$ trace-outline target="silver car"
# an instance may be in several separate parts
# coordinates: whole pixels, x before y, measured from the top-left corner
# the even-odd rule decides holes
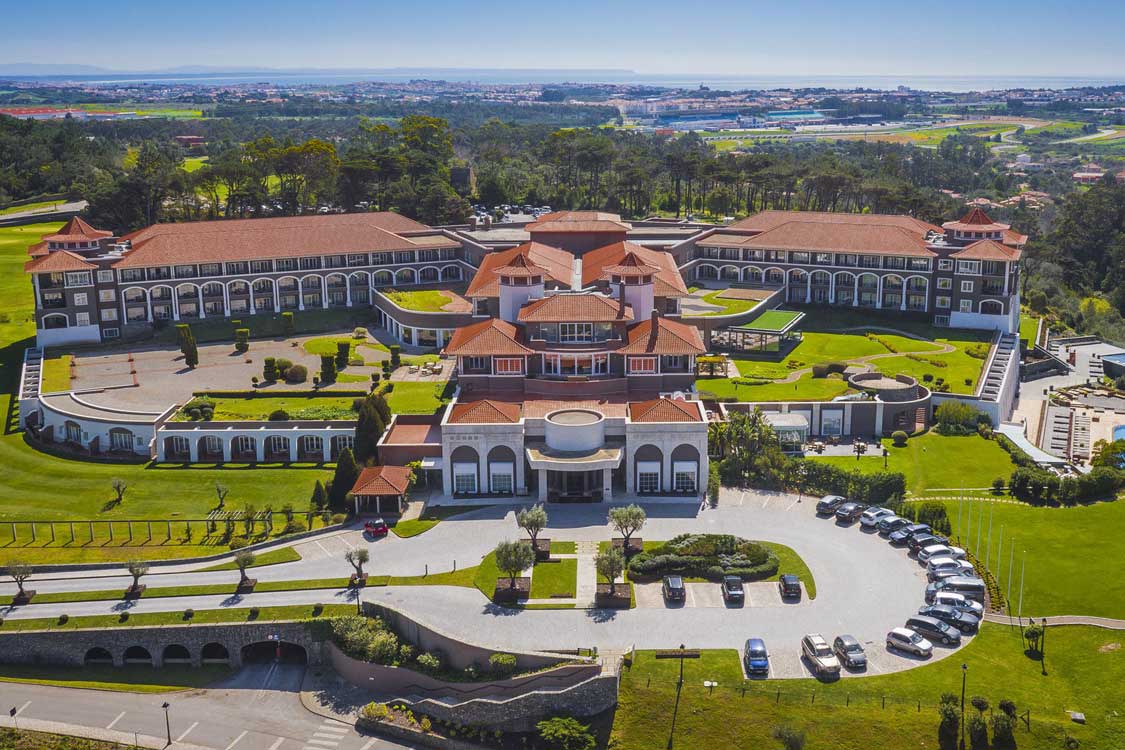
[[[860,517],[860,526],[867,528],[875,528],[881,520],[894,516],[894,512],[886,508],[875,506],[864,511]]]
[[[943,605],[967,612],[978,617],[983,617],[983,606],[981,603],[968,598],[961,594],[949,591],[937,591],[934,596],[933,604]]]
[[[960,561],[966,558],[966,551],[962,548],[941,544],[934,544],[921,549],[917,554],[917,559],[923,563],[935,558],[946,557],[950,557]]]
[[[886,639],[887,647],[891,649],[911,653],[921,657],[928,657],[932,655],[933,647],[932,643],[914,631],[907,628],[897,627],[888,632]]]
[[[941,557],[933,557],[927,563],[927,573],[933,574],[942,571],[958,571],[955,575],[971,575],[974,570],[973,566],[966,561],[947,556]]]

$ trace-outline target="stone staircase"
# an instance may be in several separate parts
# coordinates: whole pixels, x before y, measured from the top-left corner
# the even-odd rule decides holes
[[[984,376],[984,383],[981,393],[981,398],[994,401],[999,399],[1005,373],[1013,356],[1018,356],[1019,346],[1019,339],[1017,334],[1004,334],[999,337],[994,355],[989,363],[988,368]]]

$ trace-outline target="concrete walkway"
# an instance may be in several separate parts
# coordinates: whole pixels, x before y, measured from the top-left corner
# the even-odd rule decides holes
[[[576,546],[578,564],[577,575],[576,601],[579,607],[593,607],[595,603],[597,579],[595,557],[598,551],[598,541],[579,541]]]
[[[1125,620],[1100,617],[1064,615],[1060,616],[1025,618],[1013,618],[1003,613],[985,613],[984,619],[989,622],[1007,625],[1025,624],[1023,619],[1027,619],[1026,625],[1031,625],[1031,620],[1035,620],[1037,624],[1045,624],[1049,627],[1073,625],[1084,626],[1090,626],[1114,630],[1125,630]]]

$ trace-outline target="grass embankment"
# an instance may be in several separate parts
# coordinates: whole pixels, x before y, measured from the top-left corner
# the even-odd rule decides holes
[[[254,563],[249,567],[254,568],[283,563],[299,561],[302,556],[292,547],[281,547],[283,548],[270,550],[256,554]],[[238,570],[237,564],[233,561],[218,564],[202,569],[197,572],[207,572],[231,570]]]
[[[439,290],[410,290],[404,291],[389,289],[382,291],[384,295],[399,307],[408,310],[424,312],[440,312],[452,301],[451,297]]]
[[[414,414],[431,414],[450,400],[452,396],[453,388],[451,381],[443,382],[395,382],[391,391],[385,395],[389,407],[393,413]]]
[[[826,401],[846,393],[849,389],[847,383],[841,377],[813,378],[810,373],[793,382],[766,382],[758,384],[740,384],[729,378],[701,379],[696,382],[699,391],[709,393],[720,399],[731,398],[741,402],[800,401]]]
[[[327,604],[322,607],[315,605],[294,605],[256,608],[237,608],[195,611],[191,618],[185,618],[183,610],[168,612],[131,614],[126,611],[119,614],[70,617],[65,623],[60,623],[57,618],[40,618],[0,621],[0,633],[29,630],[51,630],[102,629],[106,628],[244,622],[298,621],[316,617],[346,616],[355,613],[355,604]]]
[[[702,301],[717,306],[721,309],[700,313],[701,316],[720,316],[731,315],[746,312],[753,309],[759,304],[760,300],[730,298],[722,296],[726,290],[719,290],[703,295]]]
[[[232,576],[230,583],[214,584],[188,585],[169,587],[157,586],[146,588],[141,597],[145,599],[170,598],[215,595],[236,595],[237,578]],[[254,593],[328,589],[344,589],[349,587],[349,578],[294,580],[259,582],[254,589]],[[32,604],[65,603],[73,603],[99,601],[114,601],[124,599],[124,589],[49,593],[36,594]]]
[[[1037,342],[1036,336],[1038,328],[1039,318],[1027,313],[1021,313],[1020,326],[1020,339],[1026,348],[1032,348]]]
[[[1066,733],[1079,739],[1083,747],[1120,747],[1125,740],[1125,725],[1120,720],[1120,686],[1125,678],[1120,632],[1087,627],[1051,628],[1047,637],[1045,665],[1027,656],[1017,630],[986,624],[979,635],[955,657],[890,675],[855,678],[848,676],[831,683],[802,680],[743,681],[737,651],[705,651],[702,658],[684,660],[684,685],[677,697],[678,659],[656,660],[652,652],[640,652],[630,668],[624,668],[613,730],[613,746],[619,750],[647,750],[658,747],[775,747],[771,732],[780,724],[806,731],[808,747],[830,747],[839,750],[898,750],[902,748],[937,747],[938,701],[942,692],[960,693],[962,663],[967,664],[968,696],[984,695],[994,708],[1004,697],[1014,701],[1020,713],[1030,709],[1030,732],[1020,724],[1015,737],[1020,748],[1059,748]],[[1070,722],[1066,710],[1082,710],[1087,716],[1086,726]],[[718,682],[714,689],[703,687],[704,680]],[[967,718],[975,709],[967,705]]]
[[[73,358],[71,354],[63,354],[48,358],[43,358],[41,370],[41,393],[53,393],[67,391],[71,389],[70,369]]]
[[[16,682],[61,687],[143,693],[158,693],[203,688],[230,675],[231,668],[220,665],[203,665],[198,667],[172,664],[159,668],[140,665],[127,665],[119,668],[106,665],[90,665],[79,667],[38,666],[3,664],[0,668],[0,682]],[[0,740],[0,747],[9,748],[14,746]],[[106,742],[106,747],[121,747]]]
[[[214,400],[215,408],[211,421],[267,420],[276,411],[283,411],[293,420],[355,420],[356,412],[353,407],[358,397],[352,396],[333,396],[329,390],[320,394],[299,396],[262,395],[254,391],[243,398],[222,397]],[[191,421],[181,412],[176,414],[175,421]]]
[[[395,535],[404,538],[414,537],[426,532],[445,519],[464,513],[479,509],[480,506],[436,506],[426,508],[422,513],[419,518],[389,522]]]
[[[901,472],[906,476],[908,492],[924,497],[923,493],[939,490],[948,490],[943,494],[956,494],[962,489],[988,489],[997,477],[1003,478],[1006,484],[1015,466],[1007,452],[994,440],[987,440],[977,435],[961,436],[943,436],[933,430],[923,435],[910,438],[904,447],[895,447],[891,439],[882,439],[882,444],[888,451],[885,470]],[[854,455],[825,457],[811,454],[808,459],[829,463],[844,469],[855,469],[865,473],[884,471],[884,460],[880,452],[862,455],[857,461]]]
[[[49,212],[66,202],[65,200],[51,200],[28,203],[21,205],[0,208],[0,216],[29,212]]]

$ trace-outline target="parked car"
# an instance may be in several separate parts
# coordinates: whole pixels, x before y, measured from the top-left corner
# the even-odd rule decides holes
[[[386,536],[389,531],[389,527],[383,518],[377,518],[364,523],[364,533],[376,537]]]
[[[894,628],[886,635],[886,644],[888,648],[915,654],[922,657],[928,657],[932,655],[933,646],[928,640],[918,633],[908,628]]]
[[[816,515],[831,515],[835,513],[838,508],[848,502],[845,497],[837,495],[829,495],[822,498],[816,505]]]
[[[963,633],[973,633],[979,628],[980,618],[964,610],[938,604],[921,607],[918,615],[932,617],[956,628]]]
[[[935,580],[938,573],[946,573],[945,577],[952,575],[966,575],[971,574],[974,570],[973,566],[968,562],[964,560],[960,560],[950,557],[938,557],[930,559],[927,563],[927,573]]]
[[[850,669],[865,669],[867,665],[866,655],[861,645],[854,636],[847,634],[836,636],[833,643],[833,650],[842,664]]]
[[[793,598],[800,598],[802,593],[799,579],[796,575],[790,574],[784,574],[779,577],[778,584],[779,589],[782,599]]]
[[[906,526],[911,524],[911,520],[900,517],[896,515],[892,515],[880,520],[877,525],[878,531],[880,535],[887,536],[896,531]]]
[[[901,527],[889,535],[889,539],[890,543],[896,546],[905,546],[913,535],[925,533],[929,533],[931,529],[927,524],[912,523]]]
[[[745,596],[745,592],[742,579],[737,576],[724,576],[721,583],[722,594],[725,601],[730,602],[740,603],[744,602]]]
[[[940,544],[944,544],[948,541],[945,537],[929,532],[915,533],[907,541],[907,548],[912,553],[916,553],[925,547]]]
[[[933,558],[940,557],[949,557],[960,560],[966,558],[966,553],[964,549],[943,544],[933,544],[918,550],[917,559],[924,563]]]
[[[917,615],[907,618],[905,626],[933,642],[940,642],[947,645],[959,645],[961,638],[960,632],[944,622],[935,618],[922,615]]]
[[[861,516],[866,506],[858,503],[848,502],[840,506],[835,512],[837,521],[842,521],[848,523],[853,523]]]
[[[670,575],[663,578],[662,588],[663,596],[666,601],[686,601],[686,589],[682,577],[677,575]]]
[[[747,674],[769,674],[769,659],[767,650],[763,640],[758,638],[749,638],[744,645],[743,661]]]
[[[967,576],[976,576],[975,569],[971,568],[964,569],[950,568],[945,568],[931,572],[927,574],[929,581],[939,581],[948,578]]]
[[[802,638],[801,645],[802,653],[812,666],[814,673],[819,676],[839,674],[841,666],[840,662],[833,653],[826,640],[820,634],[808,634]]]
[[[973,600],[966,597],[962,594],[951,591],[937,591],[933,598],[933,603],[947,606],[967,612],[976,616],[979,618],[983,617],[983,605],[979,602]]]
[[[883,519],[891,517],[897,517],[892,510],[878,506],[874,506],[865,510],[860,517],[860,524],[865,528],[872,528],[877,527],[878,523]]]
[[[972,576],[963,576],[957,575],[929,583],[926,588],[925,597],[927,603],[932,603],[937,592],[948,592],[962,594],[965,598],[983,603],[986,589],[984,581],[978,577]]]

